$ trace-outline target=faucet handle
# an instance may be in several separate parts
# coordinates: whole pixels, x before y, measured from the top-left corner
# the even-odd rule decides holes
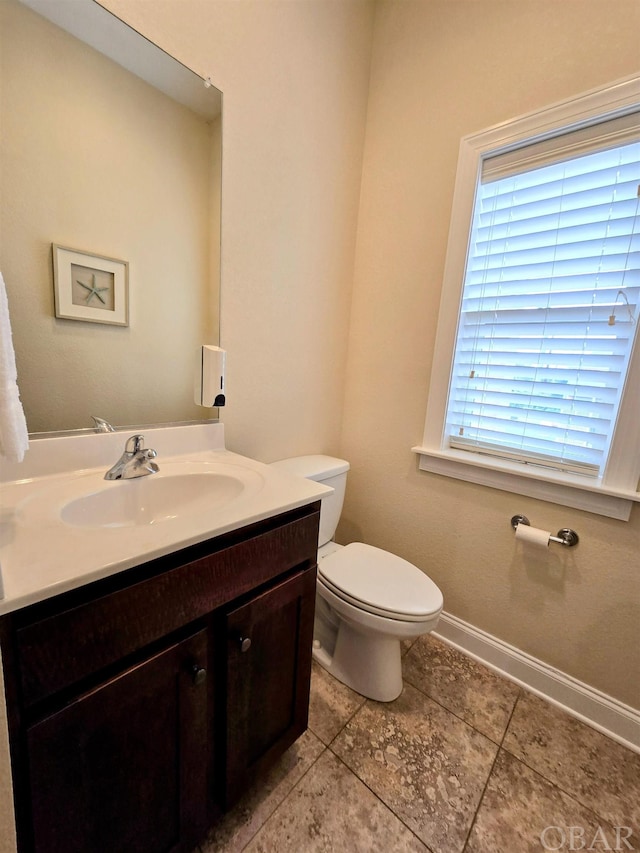
[[[119,460],[105,473],[105,480],[111,480],[132,479],[158,472],[158,465],[152,461],[157,455],[156,451],[150,448],[144,448],[144,437],[141,433],[130,436],[126,441],[125,449]]]
[[[144,441],[144,436],[141,434],[137,434],[132,436],[127,439],[125,446],[125,452],[130,453],[134,455],[138,453],[143,449]]]

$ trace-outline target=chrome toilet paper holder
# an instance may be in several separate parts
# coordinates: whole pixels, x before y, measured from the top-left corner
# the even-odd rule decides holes
[[[550,535],[549,540],[568,547],[573,547],[579,543],[579,536],[575,531],[569,528],[563,528],[558,531],[556,536]],[[530,521],[525,515],[514,515],[511,519],[511,527],[515,530],[519,524],[530,526]]]

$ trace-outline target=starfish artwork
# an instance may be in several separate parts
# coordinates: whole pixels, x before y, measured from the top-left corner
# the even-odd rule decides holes
[[[86,304],[89,304],[94,296],[104,305],[106,305],[106,301],[100,294],[110,289],[107,287],[98,287],[96,284],[96,277],[94,273],[91,278],[91,286],[79,280],[76,280],[78,285],[88,292],[86,298]]]

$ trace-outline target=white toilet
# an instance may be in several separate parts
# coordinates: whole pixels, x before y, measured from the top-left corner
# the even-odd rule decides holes
[[[313,657],[330,673],[360,694],[379,701],[392,701],[402,692],[401,640],[415,638],[434,629],[443,607],[443,596],[436,584],[418,568],[401,558],[381,549],[361,543],[342,546],[332,541],[342,510],[349,462],[322,454],[289,458],[272,464],[280,469],[333,487],[334,493],[321,501],[317,589]]]

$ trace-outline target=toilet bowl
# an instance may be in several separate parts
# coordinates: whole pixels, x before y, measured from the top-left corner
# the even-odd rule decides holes
[[[349,466],[346,461],[326,456],[303,456],[271,463],[290,473],[320,481],[334,488],[334,493],[323,500],[321,505],[316,606],[313,651],[313,658],[330,673],[360,694],[378,701],[392,701],[402,692],[401,641],[415,638],[434,629],[443,607],[442,593],[433,581],[413,564],[384,550],[362,543],[352,543],[343,547],[332,541],[342,508]]]

